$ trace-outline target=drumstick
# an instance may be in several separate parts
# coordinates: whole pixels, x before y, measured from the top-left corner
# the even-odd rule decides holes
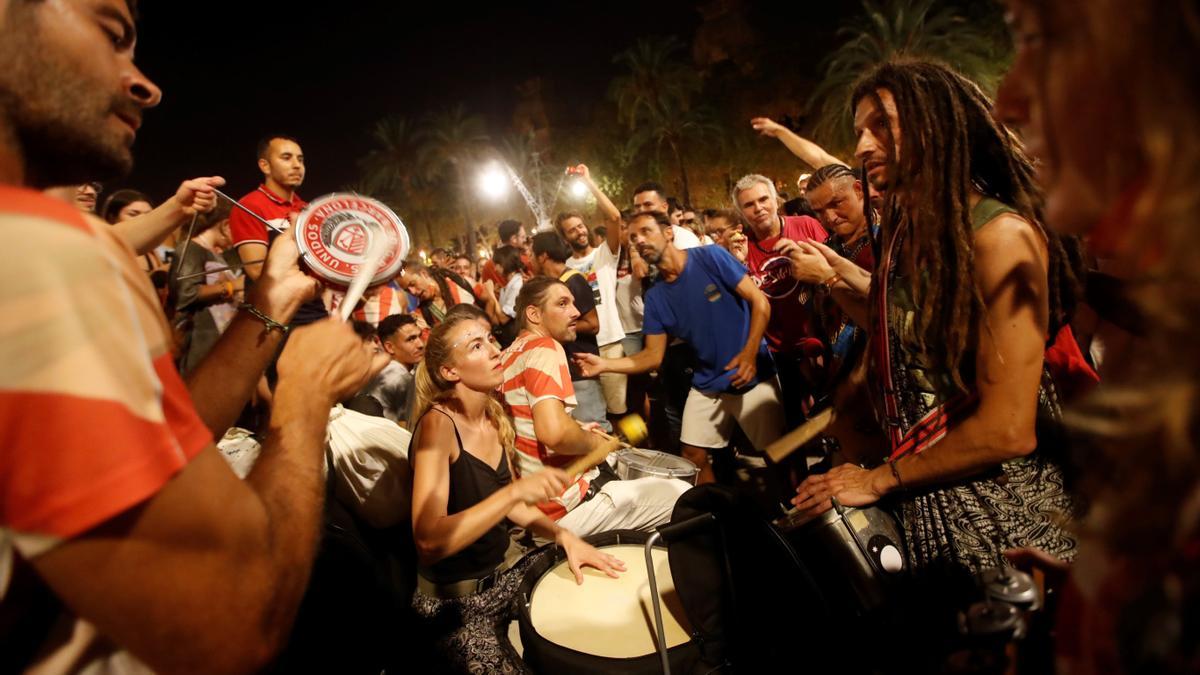
[[[278,232],[283,232],[285,228],[277,226],[266,220],[258,214],[236,200],[216,188],[212,188],[215,194],[231,203],[231,205],[245,212],[257,220],[269,229]]]
[[[211,273],[218,273],[224,271],[229,271],[237,269],[233,266],[226,265],[186,275],[178,276],[175,280],[180,281],[194,278],[204,276]],[[266,259],[259,259],[261,260],[250,261],[243,263],[243,267],[256,264],[264,263]]]
[[[342,302],[340,310],[341,321],[346,322],[352,313],[356,304],[377,272],[380,263],[387,249],[387,238],[377,231],[376,236],[372,237],[371,245],[365,257],[353,279]]]
[[[815,415],[797,428],[768,445],[764,450],[768,457],[775,463],[779,463],[799,448],[809,443],[832,424],[836,416],[833,407],[828,407]]]
[[[622,448],[633,448],[633,446],[629,443],[618,437],[610,435],[599,428],[590,429],[590,432],[600,436],[606,440],[617,441]]]
[[[573,478],[582,474],[604,461],[607,456],[621,447],[622,443],[618,438],[609,437],[605,442],[587,453],[579,457],[566,468],[565,472]]]
[[[241,210],[257,220],[270,230],[277,232],[283,232],[285,228],[280,227],[266,220],[252,210],[218,189],[212,188],[214,193],[227,201],[233,206]],[[225,267],[213,269],[187,275],[177,277],[176,280],[180,281],[207,275],[207,274],[230,270],[234,268],[226,265]],[[264,262],[265,259],[261,260],[253,261],[243,263],[243,267]],[[195,219],[193,219],[193,228],[195,223]]]

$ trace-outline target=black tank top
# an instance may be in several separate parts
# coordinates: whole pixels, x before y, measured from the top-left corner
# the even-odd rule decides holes
[[[463,511],[479,503],[511,482],[511,475],[507,463],[502,455],[498,467],[491,467],[465,449],[453,418],[442,410],[429,409],[447,416],[454,427],[460,453],[458,459],[449,465],[449,493],[447,503],[447,514],[452,515]],[[446,583],[467,579],[484,577],[502,563],[509,544],[509,537],[502,519],[477,540],[459,552],[421,569],[422,576],[436,583]]]

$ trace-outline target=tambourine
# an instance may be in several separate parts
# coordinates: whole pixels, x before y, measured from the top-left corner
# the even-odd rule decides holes
[[[373,245],[380,238],[384,238],[384,251],[377,270],[368,284],[368,288],[384,284],[397,276],[410,249],[409,235],[401,219],[386,205],[372,198],[352,193],[332,193],[313,200],[297,217],[294,233],[303,263],[311,273],[328,285],[343,290],[348,288]]]

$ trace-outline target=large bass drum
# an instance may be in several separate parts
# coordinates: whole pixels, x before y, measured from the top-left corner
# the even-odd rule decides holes
[[[519,627],[526,665],[540,673],[661,673],[644,552],[649,533],[616,530],[588,537],[586,541],[625,562],[627,570],[615,580],[591,568],[584,569],[585,583],[576,585],[561,548],[547,550],[526,572],[519,591]],[[691,673],[700,656],[673,583],[666,548],[655,547],[653,555],[673,673]]]

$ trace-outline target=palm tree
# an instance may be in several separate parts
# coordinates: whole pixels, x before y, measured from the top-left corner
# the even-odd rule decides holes
[[[459,104],[433,114],[427,117],[418,135],[420,142],[418,157],[425,178],[432,181],[453,182],[456,186],[465,227],[468,250],[473,251],[475,247],[475,229],[470,205],[471,199],[468,174],[472,165],[476,163],[487,147],[489,139],[483,118],[477,115],[469,114],[463,105]]]
[[[388,204],[397,212],[411,229],[416,222],[421,222],[425,229],[424,238],[429,246],[436,245],[431,223],[440,215],[437,208],[439,203],[433,186],[424,177],[420,161],[419,129],[407,118],[397,115],[390,115],[377,121],[371,131],[373,146],[359,162],[362,177],[353,187],[354,191],[372,195]],[[416,243],[416,232],[410,230],[410,234]]]
[[[628,148],[633,151],[652,145],[658,158],[665,146],[670,152],[680,175],[682,203],[690,206],[691,200],[689,180],[685,159],[685,151],[688,145],[716,137],[722,129],[715,123],[713,112],[707,107],[684,107],[672,100],[666,100],[657,107],[649,109],[639,117],[639,123],[628,140]]]
[[[895,56],[911,56],[937,59],[948,63],[992,95],[1008,65],[1009,49],[1003,25],[995,22],[969,20],[952,7],[938,6],[935,0],[887,0],[881,5],[871,0],[862,0],[865,16],[858,17],[839,29],[838,34],[845,42],[824,59],[821,68],[825,76],[810,97],[816,109],[812,135],[828,147],[844,149],[853,141],[850,126],[850,100],[854,82],[869,69]]]
[[[619,121],[632,127],[637,123],[639,115],[649,110],[662,106],[665,101],[673,99],[682,103],[685,107],[703,87],[696,70],[678,57],[684,46],[677,38],[671,36],[664,38],[643,38],[628,49],[616,55],[612,61],[628,68],[629,72],[614,79],[609,88],[609,95],[617,103]]]
[[[378,120],[371,131],[373,147],[359,163],[362,174],[362,186],[367,192],[384,196],[404,193],[410,188],[412,180],[420,175],[418,130],[407,118],[397,115],[391,115]]]
[[[614,62],[627,68],[629,72],[614,79],[609,88],[610,97],[617,103],[618,118],[632,133],[628,140],[628,149],[634,152],[653,144],[657,156],[664,146],[669,149],[679,171],[683,201],[690,204],[690,190],[684,157],[687,144],[703,140],[715,134],[717,130],[711,109],[693,105],[693,100],[701,91],[703,84],[695,68],[689,66],[679,55],[683,45],[674,37],[640,40],[630,48],[614,57]]]

